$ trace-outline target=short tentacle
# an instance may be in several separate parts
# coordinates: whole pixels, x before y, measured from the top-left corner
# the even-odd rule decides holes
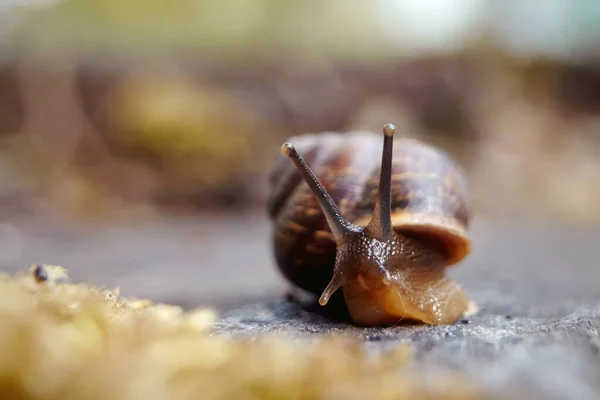
[[[319,299],[319,304],[324,307],[329,301],[330,297],[339,289],[345,284],[343,277],[339,274],[336,274],[334,270],[334,275],[330,282],[327,286],[323,291]]]

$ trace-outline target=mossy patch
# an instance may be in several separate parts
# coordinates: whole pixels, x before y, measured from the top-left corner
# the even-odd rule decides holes
[[[208,307],[189,311],[165,304],[154,304],[148,300],[121,297],[118,289],[108,290],[87,284],[69,282],[65,269],[54,266],[35,266],[27,273],[0,276],[0,391],[3,398],[20,399],[343,399],[468,399],[481,398],[473,388],[458,377],[450,376],[425,378],[409,371],[411,349],[401,345],[382,355],[373,356],[366,353],[360,342],[350,336],[336,335],[305,342],[272,333],[244,339],[214,334],[212,329],[217,320],[217,313]]]

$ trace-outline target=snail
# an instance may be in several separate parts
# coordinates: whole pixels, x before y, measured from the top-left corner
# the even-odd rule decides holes
[[[383,152],[381,148],[381,135],[373,132],[355,131],[344,133],[325,132],[291,137],[282,147],[269,178],[270,186],[267,208],[273,227],[273,241],[274,255],[279,271],[294,286],[319,296],[318,303],[325,307],[334,293],[341,289],[348,314],[356,324],[366,326],[397,324],[404,319],[431,325],[452,324],[477,310],[475,303],[470,301],[463,288],[446,274],[446,269],[460,262],[470,253],[468,187],[464,171],[444,152],[415,139],[403,138],[393,143],[396,129],[392,123],[383,126]]]

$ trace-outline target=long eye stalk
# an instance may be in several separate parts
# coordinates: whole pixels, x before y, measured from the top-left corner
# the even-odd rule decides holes
[[[396,127],[392,124],[387,124],[383,127],[384,139],[378,195],[375,205],[372,219],[367,227],[367,231],[370,236],[376,238],[383,240],[389,238],[392,233],[391,212],[391,181],[392,167],[393,145],[393,137],[396,131]]]
[[[328,224],[338,244],[341,244],[345,235],[353,231],[354,226],[347,221],[341,214],[337,206],[310,168],[299,154],[291,143],[285,143],[282,147],[282,152],[292,160],[314,194],[328,222]]]

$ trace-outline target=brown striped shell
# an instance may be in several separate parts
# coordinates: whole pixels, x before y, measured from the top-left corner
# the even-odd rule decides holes
[[[403,138],[396,140],[393,151],[392,195],[391,199],[392,223],[395,231],[418,240],[438,250],[445,257],[447,266],[458,263],[470,253],[471,244],[468,234],[470,218],[467,200],[467,183],[463,171],[446,153],[416,140]],[[316,198],[293,164],[282,154],[276,160],[270,178],[270,190],[267,208],[273,223],[273,243],[276,262],[283,275],[296,285],[319,295],[331,279],[336,255],[336,244]],[[296,147],[348,221],[364,227],[369,221],[374,208],[380,176],[381,136],[372,132],[356,131],[345,133],[326,133],[301,135],[289,139]]]

